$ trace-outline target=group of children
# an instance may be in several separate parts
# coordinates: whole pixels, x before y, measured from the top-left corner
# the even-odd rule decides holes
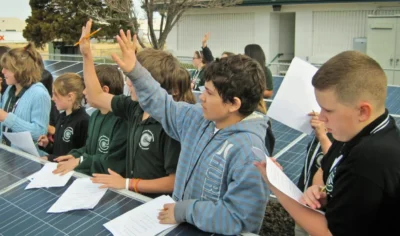
[[[270,154],[270,124],[262,99],[266,89],[265,69],[255,60],[245,55],[232,55],[210,62],[201,70],[204,81],[204,90],[200,96],[201,103],[196,103],[191,89],[201,84],[191,82],[190,75],[171,54],[158,50],[148,49],[137,52],[136,37],[122,31],[116,38],[120,46],[122,57],[112,54],[119,67],[108,65],[94,65],[89,38],[92,23],[90,19],[82,30],[80,49],[83,59],[84,79],[75,74],[64,74],[55,80],[52,87],[52,100],[60,113],[56,121],[54,134],[49,133],[50,96],[45,87],[40,83],[43,61],[31,44],[26,47],[6,51],[1,59],[2,72],[8,87],[2,95],[0,112],[1,132],[14,132],[29,131],[45,155],[41,158],[60,163],[54,173],[64,174],[74,169],[91,176],[93,183],[100,183],[104,188],[127,189],[152,197],[170,194],[177,203],[165,205],[159,216],[160,222],[167,224],[187,222],[206,232],[232,235],[244,232],[259,233],[271,190],[297,223],[297,229],[312,235],[365,235],[382,232],[387,229],[397,232],[397,210],[400,205],[400,160],[398,162],[400,138],[397,127],[385,108],[386,78],[380,66],[368,56],[355,52],[344,52],[331,59],[320,68],[313,79],[316,97],[322,109],[320,114],[313,112],[309,114],[316,134],[308,149],[306,163],[298,186],[305,192],[302,201],[310,207],[325,210],[325,216],[295,202],[270,184],[266,175],[265,163],[252,152],[253,146]],[[89,118],[82,103],[83,98],[96,110]],[[124,80],[130,91],[130,96],[123,95]],[[203,42],[203,49],[207,47],[208,35]],[[2,134],[3,143],[11,145]]]

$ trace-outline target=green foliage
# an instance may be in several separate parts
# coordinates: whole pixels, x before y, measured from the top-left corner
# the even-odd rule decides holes
[[[90,17],[90,12],[96,10],[100,15],[108,11],[110,11],[107,6],[103,4],[101,0],[30,0],[30,5],[32,9],[32,15],[26,21],[27,25],[23,33],[24,37],[28,40],[34,42],[37,47],[41,47],[45,44],[52,41],[61,41],[66,45],[72,45],[80,39],[82,27]],[[120,21],[114,21],[107,25],[99,25],[98,22],[94,22],[93,31],[101,27],[102,29],[100,32],[93,36],[93,38],[102,39],[112,39],[118,32],[118,28],[126,29],[128,28],[124,22]],[[114,13],[113,14],[118,15],[118,13]]]

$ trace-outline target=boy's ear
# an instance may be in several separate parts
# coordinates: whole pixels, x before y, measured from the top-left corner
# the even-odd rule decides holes
[[[367,121],[371,117],[372,111],[373,108],[372,108],[371,104],[370,104],[366,102],[363,102],[359,104],[359,120],[360,122],[364,122]]]
[[[108,86],[103,86],[102,88],[103,92],[108,93],[109,93],[110,90]]]
[[[241,106],[241,99],[237,98],[239,97],[234,97],[233,101],[234,99],[233,103],[230,103],[230,107],[229,110],[231,113],[235,112],[239,110]]]

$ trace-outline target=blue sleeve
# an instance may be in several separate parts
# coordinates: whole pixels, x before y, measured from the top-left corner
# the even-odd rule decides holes
[[[247,232],[258,233],[263,220],[269,194],[267,187],[261,176],[253,164],[253,161],[249,161],[234,168],[229,186],[224,196],[216,202],[197,200],[187,200],[176,203],[175,210],[175,218],[178,223],[183,222],[187,222],[194,225],[200,229],[207,232],[213,232],[221,234],[237,235],[243,232]]]
[[[194,115],[195,110],[193,105],[183,102],[175,102],[172,97],[162,88],[158,82],[154,80],[149,72],[137,62],[134,70],[127,74],[127,75],[134,85],[140,106],[154,118],[161,123],[166,133],[172,138],[178,141],[180,141],[184,132],[190,128],[190,117]],[[201,112],[196,116],[202,116]]]
[[[29,121],[24,120],[12,113],[8,113],[7,117],[4,121],[4,125],[8,127],[14,131],[12,132],[19,132],[28,131],[31,133],[33,140],[37,140],[42,135],[47,134],[51,104],[50,98],[48,94],[43,92],[44,93],[36,93],[32,98],[32,105],[29,111],[25,112],[31,112],[31,120]]]

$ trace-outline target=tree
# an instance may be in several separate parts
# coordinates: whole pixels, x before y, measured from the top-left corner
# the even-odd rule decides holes
[[[168,35],[176,24],[187,10],[191,8],[217,8],[233,6],[242,3],[244,0],[140,0],[141,4],[141,8],[146,12],[150,42],[153,48],[158,49],[164,48],[166,41]],[[104,0],[105,4],[113,11],[119,13],[120,18],[114,18],[109,15],[103,15],[101,16],[94,11],[89,12],[94,19],[109,22],[117,20],[126,22],[132,29],[133,32],[138,32],[139,24],[132,0]],[[153,22],[155,13],[159,13],[161,16],[161,22],[159,34],[157,36]],[[90,5],[89,0],[83,0],[89,7]],[[141,46],[145,47],[142,41],[138,38]]]
[[[87,4],[80,0],[30,0],[30,5],[32,9],[32,15],[26,20],[27,25],[23,32],[24,37],[28,40],[34,42],[37,47],[42,47],[47,43],[55,40],[57,41],[61,41],[66,45],[73,45],[81,37],[81,28],[89,18],[87,12],[89,9]],[[94,30],[100,27],[103,29],[93,37],[95,38],[102,39],[110,39],[114,37],[116,33],[114,29],[119,28],[127,29],[127,25],[120,21],[114,21],[110,24],[100,24],[104,22],[97,22],[94,25]],[[101,15],[104,12],[112,16],[117,16],[118,12],[108,12],[108,7],[100,0],[89,0],[91,8],[96,8]]]

